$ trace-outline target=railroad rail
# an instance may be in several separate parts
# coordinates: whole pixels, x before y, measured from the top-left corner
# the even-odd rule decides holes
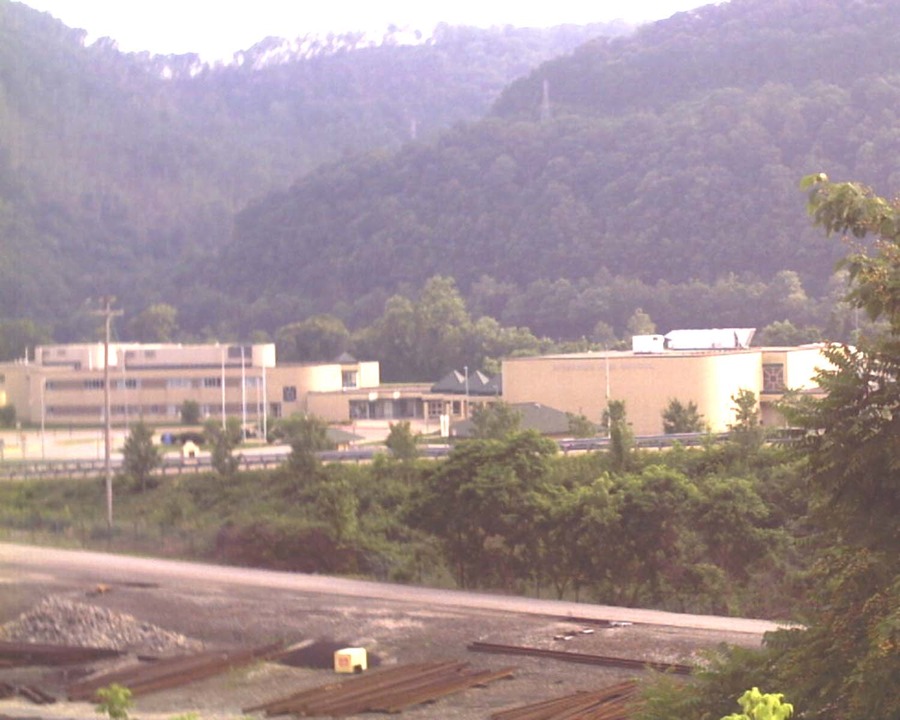
[[[45,644],[0,641],[0,667],[13,667],[35,665],[56,666],[85,663],[103,659],[118,657],[124,653],[114,649]]]
[[[477,641],[469,644],[467,649],[471,651],[498,654],[511,654],[537,657],[575,663],[619,667],[638,670],[651,669],[663,672],[688,675],[695,669],[690,665],[626,658],[545,649],[534,647],[509,645],[481,642]]]
[[[292,714],[300,716],[329,716],[340,717],[367,712],[381,712],[396,713],[413,706],[433,701],[475,686],[483,686],[498,679],[511,677],[515,669],[510,667],[495,671],[470,669],[467,662],[446,661],[402,666],[368,672],[361,676],[303,691],[242,710],[246,714],[262,712],[269,716]]]
[[[113,683],[128,687],[134,697],[180,686],[216,675],[234,668],[245,666],[259,660],[273,659],[283,652],[284,647],[281,643],[254,648],[225,651],[210,651],[134,665],[119,669],[72,684],[67,689],[68,700],[79,701],[94,701],[97,690]]]
[[[629,720],[631,713],[638,705],[636,681],[628,680],[598,691],[577,693],[497,712],[490,715],[490,720],[570,720],[575,717],[581,720]]]

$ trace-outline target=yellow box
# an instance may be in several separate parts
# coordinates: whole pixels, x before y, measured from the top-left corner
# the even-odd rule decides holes
[[[334,656],[334,671],[340,673],[355,673],[367,670],[367,655],[366,648],[354,647],[352,648],[346,648],[335,651]]]

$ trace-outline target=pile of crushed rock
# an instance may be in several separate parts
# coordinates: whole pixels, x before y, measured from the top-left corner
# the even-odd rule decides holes
[[[0,639],[13,642],[22,642],[105,648],[140,654],[164,654],[194,652],[204,649],[201,642],[137,619],[131,615],[112,611],[106,608],[77,602],[61,596],[50,596],[12,622],[0,627]]]

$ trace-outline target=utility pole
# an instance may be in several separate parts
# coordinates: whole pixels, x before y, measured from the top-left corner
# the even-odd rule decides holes
[[[112,317],[123,315],[123,310],[112,310],[112,304],[115,299],[110,296],[101,297],[102,308],[91,313],[105,318],[104,361],[104,386],[105,476],[107,507],[107,523],[110,536],[112,532],[113,514],[113,503],[111,457],[111,412],[109,358],[109,347]]]

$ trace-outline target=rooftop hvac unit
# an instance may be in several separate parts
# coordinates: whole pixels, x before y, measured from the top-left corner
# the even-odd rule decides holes
[[[636,335],[632,337],[632,349],[634,353],[662,353],[665,349],[665,340],[664,336],[657,334],[651,335]]]

